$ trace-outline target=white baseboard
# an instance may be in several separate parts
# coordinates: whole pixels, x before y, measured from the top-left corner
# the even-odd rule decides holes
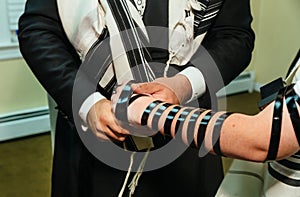
[[[25,114],[24,111],[11,114],[7,115],[0,115],[0,141],[3,141],[31,135],[48,132],[50,131],[50,124],[49,113],[47,108],[39,108],[37,109],[26,110]]]

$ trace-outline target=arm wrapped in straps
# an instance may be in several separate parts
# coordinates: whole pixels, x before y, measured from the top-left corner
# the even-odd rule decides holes
[[[261,112],[256,115],[246,115],[238,113],[218,112],[199,108],[187,107],[165,103],[147,95],[141,95],[123,94],[125,91],[132,93],[135,91],[129,89],[131,86],[127,84],[123,90],[120,87],[112,99],[115,104],[113,109],[117,118],[135,125],[139,125],[150,128],[153,131],[148,134],[158,131],[165,135],[169,135],[177,140],[181,140],[186,144],[199,148],[203,146],[212,153],[219,155],[254,161],[260,161],[280,159],[291,155],[300,150],[300,131],[299,112],[300,98],[295,92],[292,85],[284,88],[280,90],[275,101],[270,104]],[[124,106],[124,101],[128,101],[129,106]],[[128,98],[123,98],[124,95]],[[126,119],[120,117],[126,117]]]

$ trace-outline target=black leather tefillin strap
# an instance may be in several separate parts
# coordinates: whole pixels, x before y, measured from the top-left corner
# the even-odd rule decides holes
[[[214,126],[212,139],[213,149],[216,154],[220,156],[225,156],[222,153],[220,145],[220,141],[221,129],[224,122],[226,118],[230,116],[233,113],[228,112],[221,115],[216,121]]]
[[[278,91],[277,97],[274,104],[273,118],[272,125],[270,141],[268,152],[266,159],[267,160],[275,160],[277,156],[280,140],[281,128],[282,122],[283,102],[284,95],[287,88],[285,87]]]
[[[118,99],[116,108],[115,109],[115,114],[116,118],[122,121],[124,121],[128,122],[128,117],[127,110],[129,103],[131,97],[133,93],[133,88],[132,90],[131,85],[136,81],[132,80],[128,82],[127,82],[123,88],[123,89]]]
[[[207,110],[205,109],[197,109],[191,116],[189,120],[187,131],[187,142],[192,144],[191,145],[196,147],[195,143],[194,138],[194,131],[197,120],[201,114],[205,111]],[[194,143],[190,143],[192,142],[194,142]]]
[[[159,106],[157,110],[155,112],[152,119],[152,125],[151,123],[152,130],[159,131],[157,130],[161,130],[160,129],[158,125],[159,120],[165,110],[173,104],[167,103],[162,104],[164,105]]]
[[[185,122],[187,117],[191,112],[192,110],[193,112],[194,108],[186,108],[188,109],[184,109],[180,114],[180,115],[177,120],[175,128],[175,134],[176,136],[177,132],[179,132],[178,135],[179,133],[178,137],[179,136],[181,140],[182,138],[182,131],[184,123]]]
[[[164,126],[164,134],[167,135],[171,136],[171,125],[174,118],[181,108],[182,107],[175,105],[177,106],[174,106],[168,114],[165,121]]]
[[[138,94],[133,96],[129,99],[128,107],[131,103],[132,103],[137,99],[144,96],[149,96],[145,94]]]
[[[216,112],[213,112],[211,111],[209,112],[205,115],[201,121],[198,129],[197,142],[199,149],[204,140],[205,139],[206,131],[207,126],[212,117]]]
[[[300,146],[300,121],[299,114],[296,103],[297,98],[299,98],[299,97],[295,92],[293,86],[294,88],[294,84],[288,86],[286,92],[285,99],[286,103],[290,116],[291,121],[293,126],[294,131],[298,141],[298,145]]]
[[[155,100],[157,101],[154,101],[150,104],[149,104],[145,110],[142,115],[141,121],[141,125],[147,125],[148,120],[149,116],[149,115],[151,112],[151,111],[159,104],[163,102],[159,100]]]

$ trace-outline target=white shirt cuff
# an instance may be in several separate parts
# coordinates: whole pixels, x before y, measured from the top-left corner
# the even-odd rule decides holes
[[[296,93],[296,95],[297,93],[299,97],[300,95],[300,81],[297,81],[294,87],[294,89]]]
[[[186,102],[189,102],[195,100],[200,97],[204,94],[206,90],[206,86],[204,77],[202,73],[198,68],[190,66],[178,73],[179,74],[181,74],[187,77],[191,85],[192,91],[191,98]]]
[[[82,120],[82,128],[85,132],[87,129],[87,115],[93,105],[102,99],[105,99],[105,97],[98,92],[95,92],[85,99],[85,100],[81,106],[79,110],[79,115]]]

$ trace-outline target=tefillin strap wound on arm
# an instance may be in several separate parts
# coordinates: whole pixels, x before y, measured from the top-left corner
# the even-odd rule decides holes
[[[200,148],[202,143],[203,143],[204,139],[205,139],[206,131],[208,124],[212,117],[216,112],[209,111],[203,118],[200,123],[199,128],[198,126],[197,142],[198,148]]]
[[[166,109],[172,105],[173,104],[167,103],[162,104],[164,105],[159,106],[155,113],[154,114],[152,120],[152,125],[151,123],[152,130],[158,131],[160,129],[158,125],[159,121],[160,118]]]
[[[201,114],[205,111],[207,110],[203,109],[200,108],[195,111],[194,112],[191,116],[189,120],[188,126],[187,129],[187,143],[193,142],[190,144],[195,147],[196,147],[196,143],[195,143],[196,141],[194,139],[194,131],[196,126],[197,120]]]
[[[289,86],[288,85],[286,92],[285,99],[287,107],[290,117],[293,127],[294,131],[298,141],[298,145],[300,146],[300,121],[299,114],[296,103],[297,101],[299,104],[299,97],[295,92],[293,86],[294,88],[294,84],[293,84]]]
[[[116,118],[122,121],[128,122],[128,117],[127,110],[130,100],[131,97],[133,93],[133,88],[132,90],[131,86],[134,82],[134,80],[130,80],[132,81],[127,82],[127,84],[125,84],[117,102],[117,105],[115,111]]]
[[[182,111],[181,112],[179,117],[178,118],[176,122],[175,134],[176,136],[177,132],[179,132],[179,136],[181,140],[182,138],[183,126],[185,122],[186,120],[187,122],[187,118],[190,113],[195,109],[193,108],[187,108]]]
[[[158,104],[162,103],[162,101],[157,100],[155,101],[154,101],[150,104],[149,104],[143,113],[141,119],[141,125],[143,125],[143,126],[147,125],[149,116],[152,111]]]
[[[171,136],[171,125],[174,119],[174,118],[181,108],[180,106],[175,105],[168,114],[165,121],[164,126],[164,134],[167,135]]]
[[[213,149],[216,154],[220,156],[224,156],[221,150],[220,143],[221,129],[223,124],[227,117],[228,117],[233,113],[228,112],[223,114],[216,120],[213,130],[213,134],[212,139]]]
[[[281,130],[282,121],[283,103],[283,99],[285,94],[286,88],[282,88],[278,93],[274,105],[273,115],[272,124],[271,134],[268,152],[266,159],[267,160],[274,160],[276,159],[279,147]]]

